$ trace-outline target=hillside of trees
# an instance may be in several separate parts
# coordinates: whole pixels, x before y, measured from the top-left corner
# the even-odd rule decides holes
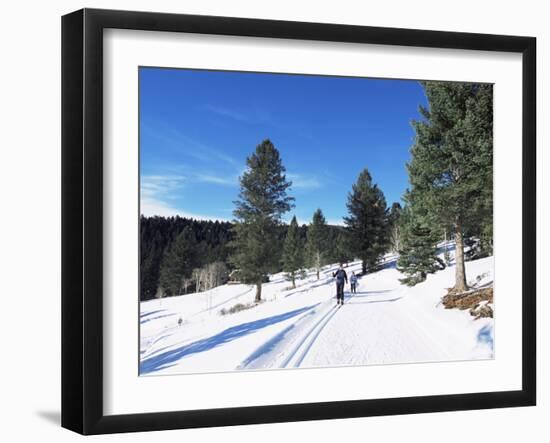
[[[202,291],[226,282],[235,267],[230,258],[230,241],[234,238],[233,233],[234,224],[229,222],[197,220],[179,217],[141,216],[140,221],[140,300],[145,301],[154,298]],[[288,225],[278,226],[273,253],[279,254],[274,267],[269,269],[269,274],[282,271],[282,255],[283,245],[287,235]],[[326,245],[337,245],[343,234],[343,227],[327,225],[322,240]],[[329,248],[335,252],[322,261],[336,262],[351,259],[340,252],[338,247],[334,246]],[[297,227],[300,244],[305,245],[308,238],[308,225],[302,225]],[[211,285],[207,283],[209,279],[215,278]],[[174,284],[168,285],[171,276]],[[161,274],[165,287],[161,286]],[[175,245],[179,237],[179,248]],[[186,234],[181,234],[188,227]],[[182,264],[179,268],[178,263]]]

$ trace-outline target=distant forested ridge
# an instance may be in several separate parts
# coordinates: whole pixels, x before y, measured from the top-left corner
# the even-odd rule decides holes
[[[228,222],[198,220],[183,218],[178,216],[165,218],[159,216],[149,217],[141,216],[140,223],[140,300],[147,300],[155,297],[159,288],[159,283],[161,267],[166,260],[167,254],[177,238],[183,231],[188,226],[196,241],[194,245],[196,261],[194,265],[199,266],[219,261],[226,262],[228,255],[227,243],[232,239],[231,229],[232,225]]]
[[[231,250],[230,242],[234,239],[233,229],[235,224],[228,222],[189,219],[177,216],[173,217],[165,217],[157,216],[149,217],[141,216],[140,221],[140,301],[148,300],[159,296],[159,289],[163,291],[162,296],[178,295],[160,285],[162,269],[169,269],[171,252],[175,249],[177,239],[188,227],[186,234],[191,237],[181,238],[179,242],[186,242],[190,248],[187,254],[191,260],[188,265],[194,269],[185,270],[189,279],[189,284],[185,292],[196,292],[195,281],[192,277],[192,270],[216,263],[223,263],[227,269],[227,274],[236,267],[230,260]],[[327,262],[334,262],[349,258],[342,254],[341,248],[338,244],[345,233],[343,226],[334,226],[328,225],[325,240],[327,247]],[[281,224],[278,229],[277,241],[279,245],[273,245],[273,253],[282,255],[283,245],[289,225]],[[298,230],[300,240],[305,246],[307,238],[308,225],[301,225]],[[281,256],[271,271],[273,273],[282,271]]]

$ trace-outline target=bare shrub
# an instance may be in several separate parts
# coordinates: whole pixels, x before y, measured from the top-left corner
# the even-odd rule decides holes
[[[246,304],[240,303],[238,303],[233,306],[227,309],[223,308],[219,311],[220,315],[225,315],[232,314],[253,308],[259,304],[257,303],[250,303]]]

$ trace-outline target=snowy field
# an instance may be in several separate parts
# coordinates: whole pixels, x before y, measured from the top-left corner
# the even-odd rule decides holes
[[[468,311],[446,310],[440,303],[441,298],[454,283],[454,266],[430,275],[425,282],[411,288],[400,284],[401,274],[395,268],[395,257],[388,256],[382,270],[359,278],[356,294],[350,294],[348,284],[345,289],[345,306],[337,307],[335,297],[334,266],[324,267],[319,281],[312,272],[305,279],[297,280],[297,288],[292,290],[282,274],[272,275],[269,283],[263,285],[262,296],[264,302],[255,307],[232,314],[220,315],[222,309],[227,310],[239,303],[246,305],[253,302],[255,293],[254,286],[241,284],[224,285],[206,292],[143,302],[140,311],[140,374],[145,375],[287,368],[319,367],[487,359],[493,357],[493,318],[474,320]],[[492,284],[493,257],[465,263],[469,285],[479,287]],[[360,262],[353,262],[346,269],[349,278],[351,271],[360,272]]]

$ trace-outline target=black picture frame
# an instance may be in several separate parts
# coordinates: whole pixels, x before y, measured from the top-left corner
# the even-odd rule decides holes
[[[525,37],[370,27],[207,16],[83,9],[64,16],[62,20],[62,426],[82,434],[94,434],[324,419],[524,406],[536,405],[536,115],[536,38]],[[522,55],[523,76],[522,118],[523,194],[522,209],[522,390],[477,393],[278,405],[122,415],[103,415],[103,300],[102,296],[103,242],[103,184],[102,179],[103,139],[103,30],[109,28],[308,40],[433,48],[447,48],[518,53]]]

